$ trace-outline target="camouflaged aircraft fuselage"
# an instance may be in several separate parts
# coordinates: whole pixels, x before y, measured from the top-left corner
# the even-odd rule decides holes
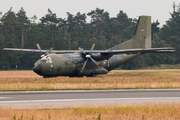
[[[103,76],[107,74],[110,71],[136,56],[138,55],[135,55],[131,56],[131,57],[125,54],[117,55],[113,55],[110,59],[101,61],[98,61],[99,65],[98,66],[93,63],[94,62],[89,61],[87,64],[86,68],[83,70],[82,71],[82,66],[84,62],[85,59],[84,58],[81,54],[77,53],[73,53],[71,54],[48,54],[48,57],[50,57],[52,61],[50,63],[45,60],[41,60],[37,65],[36,68],[37,68],[40,70],[36,71],[36,73],[45,77],[66,76],[72,76],[70,77],[77,76]]]
[[[40,69],[38,73],[37,69],[35,72],[40,75],[47,77],[54,76],[103,76],[107,74],[110,71],[116,68],[122,64],[132,59],[142,53],[130,54],[122,54],[109,56],[109,57],[110,58],[99,61],[95,58],[94,58],[98,63],[99,65],[98,66],[91,61],[89,60],[84,70],[82,70],[83,63],[84,63],[86,59],[83,54],[79,53],[71,53],[67,54],[48,54],[48,56],[52,59],[52,63],[45,63],[41,62],[39,63],[39,67],[35,67]],[[134,33],[134,37],[130,40],[120,44],[108,49],[109,50],[119,50],[128,49],[147,48],[151,48],[151,17],[149,16],[141,16],[138,21],[136,29]]]

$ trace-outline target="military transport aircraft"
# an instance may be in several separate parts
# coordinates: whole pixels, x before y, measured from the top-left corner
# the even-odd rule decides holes
[[[104,76],[110,71],[121,65],[126,62],[136,57],[141,54],[148,53],[171,53],[175,52],[174,48],[169,47],[163,48],[151,48],[151,17],[149,16],[140,16],[132,39],[125,42],[117,45],[106,50],[93,50],[95,46],[95,44],[93,44],[90,50],[84,50],[79,47],[79,50],[53,50],[53,48],[47,51],[48,50],[41,50],[41,49],[38,43],[37,46],[39,50],[31,49],[21,49],[9,48],[5,48],[2,50],[9,51],[15,51],[24,52],[39,53],[43,54],[39,60],[35,63],[35,68],[34,66],[33,71],[37,73],[39,75],[46,77],[67,76],[73,77],[78,76],[76,77],[89,76]]]

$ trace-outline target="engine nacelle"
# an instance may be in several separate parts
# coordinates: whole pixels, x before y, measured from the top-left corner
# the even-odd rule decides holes
[[[92,53],[90,54],[93,59],[97,61],[100,61],[105,60],[109,58],[109,56],[103,55],[100,53]]]

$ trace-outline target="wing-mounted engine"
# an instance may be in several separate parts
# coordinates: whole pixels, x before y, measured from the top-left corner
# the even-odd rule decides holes
[[[82,49],[80,47],[78,48],[82,53],[85,57],[86,60],[85,61],[83,64],[82,70],[84,70],[85,67],[89,59],[98,66],[99,65],[91,56],[92,50],[94,49],[95,45],[95,44],[94,42],[91,48],[90,53],[87,53]]]
[[[90,53],[91,56],[94,60],[99,61],[106,60],[110,58],[110,56],[113,56],[111,55],[104,55],[101,53]]]

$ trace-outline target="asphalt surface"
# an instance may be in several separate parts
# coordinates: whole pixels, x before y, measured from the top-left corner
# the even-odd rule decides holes
[[[18,109],[37,108],[63,108],[70,107],[95,106],[93,107],[100,106],[119,106],[126,105],[150,103],[161,103],[180,102],[180,89],[148,89],[144,90],[91,90],[59,91],[50,91],[22,92],[0,92],[0,107],[10,107],[14,109]]]

